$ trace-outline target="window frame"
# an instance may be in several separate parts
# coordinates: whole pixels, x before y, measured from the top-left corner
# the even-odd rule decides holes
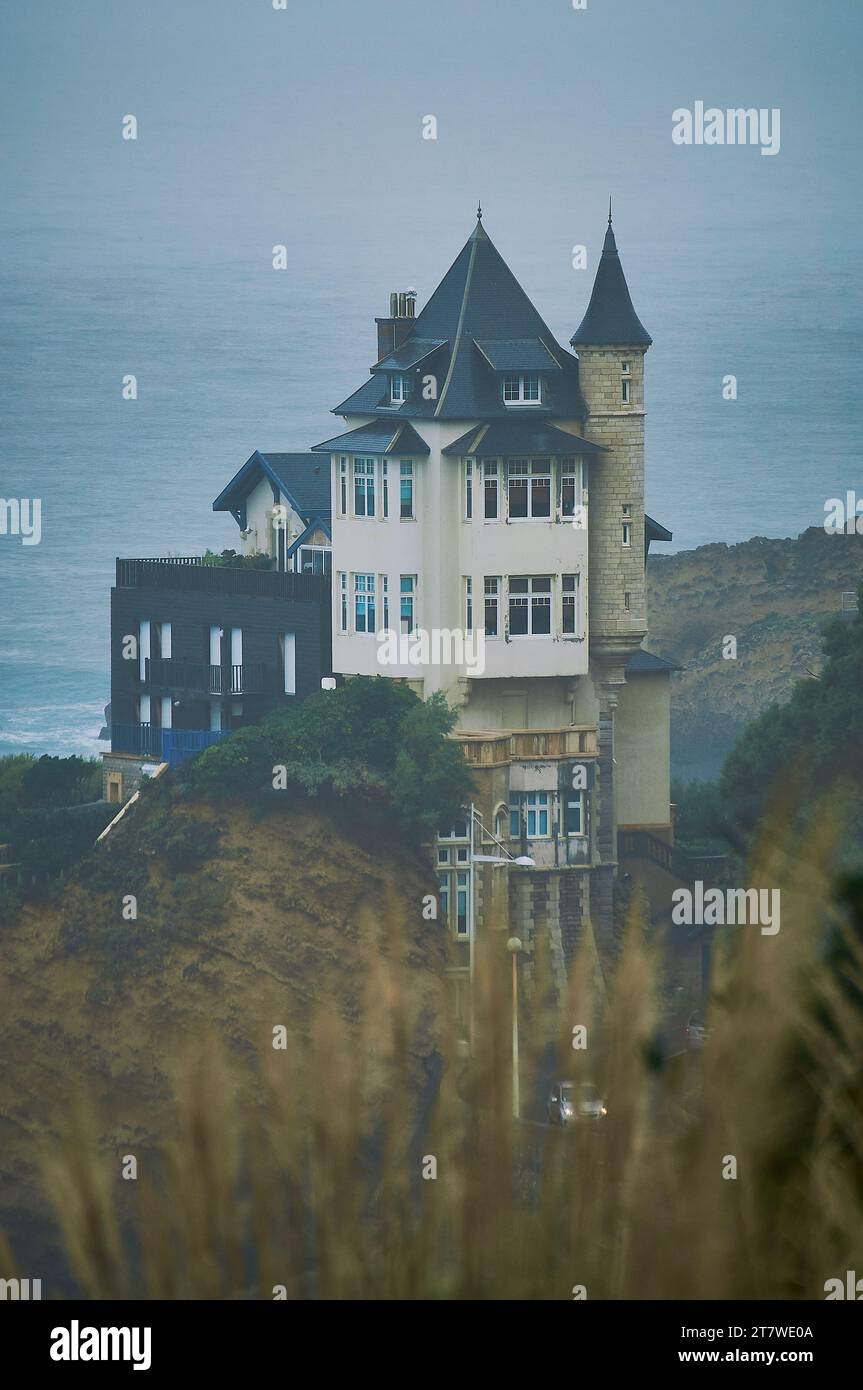
[[[410,637],[415,635],[417,631],[417,595],[418,579],[417,575],[403,575],[399,575],[399,633]],[[410,626],[406,631],[403,626],[405,619],[404,607],[408,603],[410,608]],[[407,580],[410,584],[410,588],[404,588]]]
[[[416,478],[414,460],[410,459],[400,459],[399,468],[399,520],[416,520],[415,494],[415,486]],[[405,511],[404,489],[406,481],[409,485],[409,511]]]
[[[377,593],[376,574],[367,572],[352,572],[353,582],[352,588],[353,600],[352,604],[353,630],[355,635],[375,635],[377,630],[376,623]],[[359,622],[359,607],[361,600],[364,604],[363,627]]]
[[[407,402],[410,397],[410,379],[405,373],[392,373],[390,380],[390,391],[389,396],[391,405],[401,405]]]
[[[483,619],[485,638],[492,640],[497,639],[501,634],[501,588],[503,576],[483,576]],[[494,631],[490,630],[488,617],[490,606],[494,611]],[[490,589],[491,584],[494,588]]]
[[[353,456],[351,473],[352,489],[353,517],[357,519],[376,519],[376,503],[377,459],[373,456],[362,456]],[[358,497],[358,484],[360,484],[364,510],[359,510],[357,505]],[[369,510],[369,499],[372,503]]]
[[[510,640],[515,641],[553,637],[552,606],[554,583],[554,575],[513,575],[507,577],[506,611],[507,615],[507,634]],[[528,623],[528,631],[514,633],[512,624],[513,598],[516,598],[516,608],[526,610]],[[535,608],[548,613],[548,631],[534,631],[534,612]],[[512,586],[514,581],[518,583],[524,582],[527,586],[524,591],[516,590],[514,595]],[[548,588],[535,589],[534,585],[538,582],[548,584]]]
[[[505,406],[537,406],[542,404],[542,390],[543,382],[542,375],[536,372],[508,373],[502,375],[502,398]],[[528,395],[529,383],[535,383],[536,389],[536,395]]]

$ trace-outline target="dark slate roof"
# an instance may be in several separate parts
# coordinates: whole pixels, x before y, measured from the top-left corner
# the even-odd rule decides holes
[[[313,515],[329,518],[331,511],[330,484],[330,470],[315,453],[265,453],[256,450],[213,503],[213,510],[233,512],[242,507],[251,491],[265,475],[281,490],[296,512],[308,522]]]
[[[513,373],[524,372],[559,371],[559,363],[540,338],[531,339],[493,340],[477,341],[476,345],[494,370]]]
[[[354,453],[382,454],[397,453],[405,455],[428,455],[431,451],[407,420],[390,419],[375,421],[321,443],[313,447],[314,451],[332,453],[342,451]]]
[[[632,656],[627,663],[625,669],[628,674],[653,673],[662,673],[682,669],[678,663],[670,661],[649,652],[640,647]]]
[[[608,452],[605,447],[557,428],[546,419],[520,419],[509,418],[473,428],[442,450],[443,454],[464,457],[491,457],[558,456],[601,455]]]
[[[580,325],[570,341],[573,346],[602,346],[615,345],[648,346],[653,342],[635,313],[618,253],[610,219],[587,311]]]
[[[420,364],[440,348],[446,345],[446,340],[436,339],[432,340],[422,339],[413,336],[377,363],[371,370],[378,371],[404,372]]]
[[[370,380],[334,409],[335,415],[385,413],[404,418],[434,418],[452,420],[485,420],[505,417],[508,413],[502,399],[501,381],[477,343],[495,344],[501,352],[505,343],[541,343],[552,360],[547,365],[546,399],[536,412],[549,418],[582,419],[588,412],[579,387],[577,358],[559,345],[478,221],[473,233],[415,321],[414,333],[398,352],[418,342],[441,341],[433,360],[425,360],[422,372],[415,368],[415,387],[409,400],[396,407],[389,406],[389,376],[377,363]],[[424,400],[420,377],[431,372],[438,378],[437,399]]]
[[[651,517],[645,513],[644,519],[645,527],[645,539],[648,543],[653,540],[658,541],[673,541],[673,533]]]

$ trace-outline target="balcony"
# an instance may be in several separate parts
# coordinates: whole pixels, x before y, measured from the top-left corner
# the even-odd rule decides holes
[[[116,588],[153,588],[227,595],[237,595],[329,603],[330,575],[300,574],[203,564],[201,557],[167,557],[169,558],[116,559]]]
[[[570,726],[565,728],[474,734],[462,731],[455,736],[462,746],[466,760],[472,767],[491,767],[520,761],[551,760],[577,756],[594,757],[597,752],[597,731],[595,726]]]
[[[209,696],[262,694],[267,689],[270,670],[264,663],[248,663],[226,667],[204,663],[197,663],[169,658],[145,658],[144,684],[171,690]]]
[[[176,766],[227,736],[228,731],[190,730],[163,728],[147,723],[112,725],[111,736],[112,752],[126,753],[141,757],[155,758],[172,766]]]

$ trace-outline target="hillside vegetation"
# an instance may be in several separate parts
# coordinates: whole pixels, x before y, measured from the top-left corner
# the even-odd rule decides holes
[[[686,778],[716,776],[723,760],[750,721],[772,703],[787,699],[796,680],[821,667],[821,630],[825,621],[839,613],[842,591],[856,591],[863,578],[863,536],[828,535],[820,528],[810,528],[795,539],[755,539],[733,546],[714,544],[668,556],[652,553],[647,565],[649,649],[680,662],[684,670],[674,676],[672,687],[672,758],[674,775]],[[737,658],[732,660],[722,658],[723,638],[729,635],[737,638]]]

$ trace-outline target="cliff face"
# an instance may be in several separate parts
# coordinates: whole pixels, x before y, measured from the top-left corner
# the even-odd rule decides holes
[[[795,681],[821,669],[820,631],[825,621],[839,614],[842,591],[856,591],[863,578],[863,536],[827,535],[822,528],[811,528],[795,539],[772,540],[759,537],[733,546],[714,544],[670,556],[650,555],[647,568],[649,634],[646,645],[660,655],[678,660],[684,669],[672,678],[672,770],[675,777],[713,777],[746,724],[770,704],[787,698]],[[723,659],[723,638],[736,637],[737,659]]]
[[[367,1030],[378,1023],[385,1036],[394,987],[415,1021],[406,1042],[414,1098],[419,1108],[438,1076],[445,938],[442,924],[422,918],[423,896],[435,891],[434,874],[390,826],[386,854],[376,853],[315,803],[301,803],[257,819],[242,807],[179,802],[158,794],[133,808],[57,906],[28,908],[0,933],[0,1164],[0,1231],[8,1237],[21,1267],[46,1280],[46,1298],[64,1273],[40,1173],[41,1161],[74,1142],[71,1102],[80,1089],[94,1115],[102,1152],[115,1161],[119,1187],[120,1157],[132,1153],[144,1166],[157,1145],[172,1141],[174,1082],[190,1055],[213,1042],[250,1077],[280,1064],[300,1069],[311,1030],[335,1018],[349,1031],[367,1029],[356,1042],[365,1057],[375,1055]],[[275,1027],[285,1028],[284,1051],[273,1050]]]

